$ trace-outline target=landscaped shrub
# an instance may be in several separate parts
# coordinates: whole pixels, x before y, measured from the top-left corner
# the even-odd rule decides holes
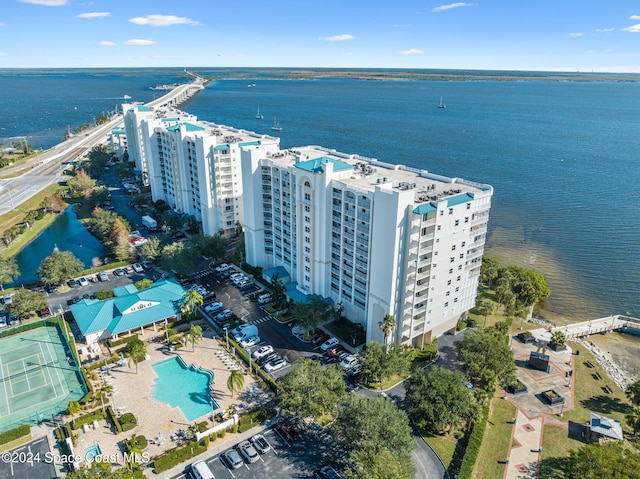
[[[273,408],[262,408],[253,411],[246,415],[240,418],[238,424],[238,431],[243,432],[257,425],[262,423],[275,416],[278,412]]]
[[[206,451],[206,447],[197,443],[192,442],[181,448],[175,449],[159,457],[154,460],[154,470],[156,474],[163,472],[172,468],[179,464],[188,460]]]
[[[124,439],[123,443],[127,452],[131,452],[136,449],[141,451],[148,447],[148,442],[145,436],[141,435],[135,436],[135,435],[130,439]]]
[[[204,421],[197,424],[197,428],[198,432],[202,433],[208,429],[208,422],[206,421]]]
[[[225,429],[221,429],[223,430],[218,431],[218,437],[223,438],[224,438],[226,434],[226,430]]]
[[[0,434],[0,445],[6,444],[17,439],[21,438],[30,434],[30,425],[23,425],[16,428],[12,429]]]
[[[107,416],[108,420],[110,420],[114,426],[116,430],[116,434],[123,432],[122,426],[113,409],[111,405],[110,405],[106,408]]]
[[[132,413],[124,413],[126,414],[122,414],[118,420],[120,423],[123,432],[133,429],[137,425],[137,421],[135,417]]]
[[[483,407],[481,418],[474,424],[473,429],[469,437],[460,469],[458,477],[461,479],[470,479],[479,453],[488,419],[489,411],[489,404],[487,404]]]
[[[463,321],[458,321],[457,324],[457,331],[461,331],[467,327],[467,322]]]
[[[138,335],[136,334],[129,337],[121,338],[116,340],[108,339],[107,338],[107,342],[110,348],[113,348],[120,345],[125,344],[134,339],[138,339]]]
[[[71,426],[72,429],[76,430],[80,428],[85,424],[91,424],[95,420],[101,420],[106,418],[106,413],[99,409],[82,416],[76,418],[72,421]]]

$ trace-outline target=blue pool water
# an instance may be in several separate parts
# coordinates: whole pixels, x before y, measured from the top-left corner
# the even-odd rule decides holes
[[[209,394],[210,387],[213,382],[213,375],[209,372],[200,370],[192,366],[187,366],[179,356],[175,357],[153,364],[153,369],[157,375],[151,394],[151,399],[180,409],[186,418],[190,422],[207,414],[218,408],[218,406]]]
[[[102,453],[99,445],[96,444],[84,449],[85,455],[85,461],[87,462],[91,462],[96,456],[100,456]]]

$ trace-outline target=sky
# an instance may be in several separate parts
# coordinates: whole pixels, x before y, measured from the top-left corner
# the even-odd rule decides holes
[[[400,68],[607,72],[640,72],[640,0],[485,0],[473,1],[421,0],[240,0],[2,0],[0,11],[0,68],[187,67],[323,67],[346,68]]]

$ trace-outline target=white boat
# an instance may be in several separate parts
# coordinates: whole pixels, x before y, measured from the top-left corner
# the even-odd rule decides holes
[[[126,99],[131,99],[131,96],[125,94],[123,97],[123,99],[128,100]]]
[[[254,117],[257,119],[264,119],[264,117],[260,112],[259,107],[258,107],[256,116]]]
[[[443,98],[441,96],[440,101],[440,102],[437,106],[437,108],[443,109],[447,107],[446,106],[443,102]]]
[[[275,131],[282,131],[282,127],[280,126],[279,122],[275,116],[274,119],[274,123],[271,129]]]

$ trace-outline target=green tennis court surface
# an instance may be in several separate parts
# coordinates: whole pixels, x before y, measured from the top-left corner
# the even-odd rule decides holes
[[[77,400],[84,396],[87,390],[64,336],[58,327],[48,325],[29,331],[0,339],[0,432],[26,423],[35,424],[44,420],[48,420],[66,410],[69,401]]]

